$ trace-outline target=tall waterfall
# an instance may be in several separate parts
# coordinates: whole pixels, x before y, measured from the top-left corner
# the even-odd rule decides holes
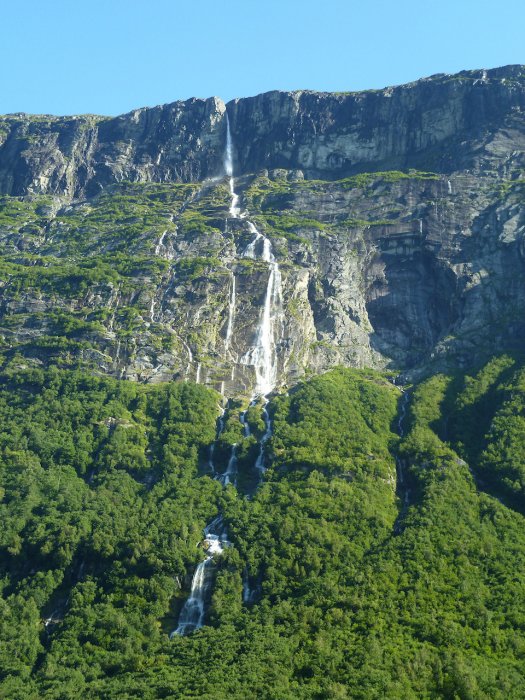
[[[278,372],[276,348],[282,325],[282,281],[280,269],[274,255],[271,240],[258,231],[254,223],[246,219],[246,224],[253,238],[242,254],[244,258],[259,259],[268,264],[269,274],[263,307],[253,344],[240,360],[242,364],[254,367],[256,378],[254,397],[267,395],[276,387]],[[228,115],[226,112],[226,146],[224,156],[224,169],[229,181],[231,200],[229,211],[232,218],[245,218],[246,214],[240,210],[239,196],[236,192],[233,165],[233,143]],[[225,344],[227,350],[232,336],[236,301],[236,281],[233,275],[230,297],[228,321]]]
[[[243,257],[255,260],[259,259],[268,264],[269,273],[264,301],[254,339],[253,344],[240,360],[242,364],[254,367],[256,383],[252,397],[252,404],[261,396],[263,400],[263,416],[265,423],[265,432],[260,442],[260,450],[255,466],[261,474],[264,470],[265,446],[272,434],[272,426],[266,407],[268,401],[267,397],[276,386],[278,378],[278,365],[277,346],[282,330],[283,315],[282,300],[282,279],[280,269],[274,255],[271,241],[257,229],[254,223],[246,219],[246,224],[253,238],[242,253]],[[233,172],[233,145],[228,115],[226,115],[227,137],[225,156],[225,170],[229,179],[232,198],[230,212],[236,218],[245,218],[246,214],[240,211],[239,198],[235,191]],[[249,435],[249,427],[242,413],[241,421]]]
[[[229,209],[230,215],[234,218],[239,218],[241,215],[239,204],[239,196],[235,191],[235,186],[233,174],[233,145],[228,114],[226,111],[226,145],[224,157],[224,167],[226,175],[229,180],[229,185],[231,197],[231,204]]]
[[[282,282],[279,266],[274,257],[270,240],[256,230],[256,237],[246,250],[249,258],[255,252],[251,245],[261,239],[263,243],[261,259],[269,264],[269,275],[266,290],[264,303],[253,346],[248,351],[240,361],[244,364],[254,366],[256,375],[255,396],[266,396],[273,390],[277,382],[277,376],[278,372],[276,346],[282,323]]]
[[[254,237],[243,252],[243,258],[260,259],[269,265],[269,274],[261,317],[256,331],[254,343],[241,360],[244,365],[254,365],[256,376],[255,396],[265,396],[273,390],[277,382],[278,369],[276,347],[281,331],[283,314],[282,307],[282,280],[279,266],[275,259],[271,242],[267,237],[260,233],[252,222],[247,221],[248,228]]]
[[[280,336],[283,316],[282,305],[282,282],[280,269],[274,255],[270,239],[258,231],[254,224],[246,218],[246,224],[253,238],[242,254],[245,258],[258,259],[267,264],[269,272],[264,301],[252,345],[241,360],[243,364],[254,367],[256,381],[252,399],[252,404],[262,397],[265,432],[260,441],[260,451],[254,467],[262,473],[264,469],[265,446],[272,433],[271,423],[267,410],[268,394],[276,387],[278,376],[277,344]],[[170,636],[188,634],[204,626],[205,606],[212,580],[213,560],[215,555],[220,555],[229,544],[222,517],[218,516],[204,530],[204,541],[207,553],[205,559],[197,566],[192,581],[190,594],[181,611],[177,627]],[[231,197],[229,212],[232,218],[245,219],[246,215],[239,207],[240,198],[235,189],[235,180],[233,174],[233,146],[228,117],[226,113],[227,132],[224,159],[225,174],[228,178]],[[210,448],[208,464],[214,476],[224,486],[231,484],[236,485],[237,471],[237,444],[233,444],[227,467],[223,474],[217,473],[214,462],[215,442]],[[224,349],[229,347],[233,331],[236,306],[236,279],[232,272],[232,284],[230,289],[229,312]],[[246,411],[239,416],[246,437],[250,435],[250,428],[246,420]],[[224,410],[218,420],[217,439],[224,429]],[[247,580],[243,596],[245,602],[253,602]],[[187,349],[192,362],[191,350]],[[200,363],[197,370],[200,376]]]

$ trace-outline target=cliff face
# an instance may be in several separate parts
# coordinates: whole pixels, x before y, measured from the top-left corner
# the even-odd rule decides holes
[[[253,98],[236,100],[228,105],[233,131],[237,134],[239,170],[247,172],[257,171],[261,167],[302,169],[308,177],[335,179],[359,172],[414,168],[422,168],[445,173],[481,165],[485,159],[493,157],[494,141],[498,143],[498,157],[509,147],[509,131],[523,132],[523,110],[525,106],[525,87],[524,70],[520,65],[489,71],[471,71],[452,76],[437,76],[406,85],[382,90],[345,94],[302,92],[270,92]]]
[[[262,168],[301,169],[308,178],[337,179],[357,172],[417,168],[445,173],[511,161],[523,145],[523,111],[525,107],[525,69],[518,65],[487,71],[469,71],[452,76],[442,75],[388,89],[344,94],[305,92],[271,92],[230,102],[227,107],[235,143],[235,168],[238,174],[256,172]],[[84,116],[67,118],[9,115],[0,119],[0,192],[12,195],[35,193],[63,194],[69,197],[91,196],[110,183],[126,180],[137,182],[180,182],[197,181],[220,175],[224,148],[226,106],[218,97],[205,100],[192,99],[149,109],[140,109],[115,118]]]
[[[0,189],[3,193],[0,232],[3,273],[0,285],[0,332],[4,363],[83,364],[108,373],[150,382],[188,376],[234,394],[253,388],[253,370],[244,363],[260,321],[270,271],[266,263],[243,255],[253,238],[248,219],[271,241],[282,277],[282,307],[277,344],[280,384],[292,383],[306,373],[321,371],[337,364],[385,366],[414,373],[449,364],[465,366],[498,350],[522,346],[525,334],[525,69],[520,66],[429,78],[406,86],[358,94],[272,93],[230,102],[196,100],[136,111],[115,119],[9,116],[0,121]],[[235,186],[245,218],[231,217],[231,192],[224,172],[227,114],[232,136]],[[236,296],[232,319],[232,295],[234,280]]]
[[[112,119],[93,116],[61,118],[43,116],[36,118],[25,115],[9,115],[0,120],[0,192],[12,195],[35,193],[61,195],[71,198],[94,195],[109,184],[126,180],[140,182],[175,182],[198,181],[212,175],[220,174],[224,139],[224,103],[215,97],[207,100],[194,99],[149,109],[140,109]]]

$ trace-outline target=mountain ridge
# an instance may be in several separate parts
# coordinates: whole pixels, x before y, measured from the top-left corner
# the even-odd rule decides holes
[[[0,118],[9,117],[44,117],[52,119],[73,119],[94,117],[101,120],[114,119],[128,115],[138,111],[156,109],[178,104],[200,101],[216,100],[228,105],[241,100],[249,100],[272,93],[297,94],[307,93],[312,94],[341,96],[352,95],[374,92],[386,92],[398,88],[415,86],[419,83],[434,81],[444,78],[472,77],[472,79],[487,77],[497,76],[504,73],[503,77],[519,77],[525,69],[525,64],[506,64],[501,66],[490,68],[465,69],[454,73],[436,73],[410,81],[388,85],[381,88],[375,88],[356,90],[341,90],[337,91],[317,90],[308,88],[288,90],[278,89],[272,89],[251,95],[235,97],[225,101],[220,95],[213,95],[205,97],[195,95],[187,98],[146,106],[137,107],[115,115],[109,115],[89,112],[65,114],[22,112],[11,112],[0,114]]]
[[[222,167],[227,109],[235,139],[234,163],[237,175],[258,171],[261,167],[301,169],[307,178],[337,179],[357,172],[415,167],[423,170],[424,161],[432,160],[434,171],[451,172],[462,148],[468,167],[478,167],[470,146],[461,143],[462,133],[478,136],[497,121],[496,136],[502,128],[512,128],[512,112],[519,117],[525,107],[525,73],[521,65],[428,78],[383,90],[337,93],[272,91],[248,98],[237,98],[225,104],[220,98],[193,98],[150,108],[141,108],[116,117],[55,117],[37,116],[3,117],[0,121],[0,192],[7,194],[49,193],[74,198],[92,195],[107,184],[121,180],[190,182],[218,176]],[[447,144],[449,151],[438,157],[432,151]]]

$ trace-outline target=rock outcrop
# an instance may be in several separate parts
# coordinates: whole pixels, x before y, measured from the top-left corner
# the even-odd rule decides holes
[[[280,381],[283,385],[338,364],[387,367],[414,375],[439,367],[469,365],[495,352],[522,346],[525,338],[525,67],[513,67],[440,76],[385,90],[349,94],[271,93],[225,103],[215,98],[140,110],[112,119],[9,116],[0,121],[0,181],[3,209],[0,219],[0,248],[4,269],[0,286],[0,332],[4,362],[80,365],[142,381],[162,381],[175,377],[197,379],[231,394],[248,393],[253,385],[253,371],[243,363],[259,322],[269,271],[266,263],[242,256],[253,236],[247,223],[248,218],[271,240],[283,281],[283,314],[277,348]],[[227,114],[233,139],[235,185],[245,217],[231,218],[231,193],[223,166]],[[236,303],[231,338],[226,342],[235,277]]]

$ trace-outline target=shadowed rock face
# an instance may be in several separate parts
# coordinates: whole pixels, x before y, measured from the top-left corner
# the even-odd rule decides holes
[[[93,116],[61,118],[43,116],[37,118],[25,115],[8,115],[0,123],[0,191],[6,194],[46,193],[70,197],[93,196],[109,184],[126,180],[134,182],[177,182],[198,181],[221,173],[225,123],[224,119],[225,107],[221,99],[211,98],[206,100],[195,99],[148,109],[140,109],[112,119]]]
[[[253,236],[246,222],[249,218],[271,241],[282,275],[282,316],[276,347],[280,383],[293,383],[307,372],[319,372],[338,364],[389,367],[415,374],[438,367],[466,365],[502,349],[522,346],[525,336],[525,67],[514,67],[435,77],[387,90],[342,95],[274,92],[225,104],[218,99],[194,100],[134,112],[112,119],[87,116],[75,118],[9,116],[0,121],[0,192],[25,198],[3,198],[10,215],[0,217],[0,253],[10,265],[0,285],[0,337],[8,359],[20,355],[32,362],[83,363],[108,373],[145,381],[161,381],[176,377],[198,378],[233,395],[253,389],[253,371],[241,361],[252,346],[268,282],[268,264],[242,256]],[[246,219],[231,217],[231,191],[223,173],[227,110],[233,141],[235,187]],[[235,318],[230,322],[233,275],[236,289]]]

